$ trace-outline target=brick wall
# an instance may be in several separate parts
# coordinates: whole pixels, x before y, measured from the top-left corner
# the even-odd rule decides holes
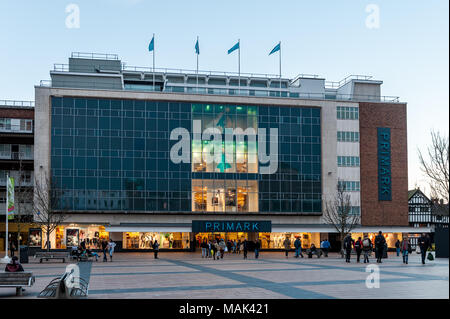
[[[407,115],[406,104],[372,103],[359,103],[360,113],[360,164],[361,198],[361,218],[362,225],[369,226],[383,225],[386,226],[408,226],[408,173],[407,150]],[[378,172],[377,149],[377,127],[389,127],[391,130],[391,153],[392,201],[378,201]]]
[[[34,119],[34,109],[25,109],[5,108],[1,108],[0,106],[0,118],[7,118],[28,119]]]

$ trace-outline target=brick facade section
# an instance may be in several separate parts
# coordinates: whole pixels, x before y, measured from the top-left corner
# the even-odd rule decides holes
[[[408,226],[408,172],[407,149],[407,111],[406,104],[392,103],[359,103],[360,125],[360,171],[361,193],[361,224],[365,226]],[[387,127],[391,129],[391,159],[392,193],[392,201],[378,201],[378,170],[377,147],[377,127]]]
[[[6,118],[27,119],[33,119],[34,121],[34,108],[32,109],[23,109],[17,108],[3,107],[3,109],[0,105],[0,118]]]

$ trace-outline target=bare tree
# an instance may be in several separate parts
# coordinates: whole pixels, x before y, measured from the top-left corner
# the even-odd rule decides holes
[[[447,203],[449,203],[449,138],[446,136],[441,136],[440,132],[431,131],[432,143],[427,149],[427,158],[425,158],[419,148],[418,153],[422,172],[429,178],[429,184],[432,197],[437,198],[442,198]]]
[[[343,257],[343,241],[344,237],[352,231],[360,222],[360,216],[352,211],[352,204],[350,194],[346,191],[345,187],[345,183],[338,182],[337,187],[337,192],[333,199],[325,202],[325,210],[323,216],[324,221],[329,224],[333,225],[337,231],[340,235],[341,243],[341,254]]]
[[[20,241],[22,224],[26,224],[32,221],[28,218],[31,216],[32,218],[33,208],[33,188],[31,185],[27,185],[26,178],[26,174],[23,168],[23,163],[20,159],[19,164],[18,177],[15,186],[15,213],[16,213],[14,218],[17,225],[17,243],[18,255],[20,259]]]
[[[34,220],[46,234],[46,247],[48,252],[50,249],[50,235],[66,218],[65,212],[61,209],[62,197],[62,191],[55,182],[54,182],[44,174],[43,174],[41,182],[36,179],[34,190]]]

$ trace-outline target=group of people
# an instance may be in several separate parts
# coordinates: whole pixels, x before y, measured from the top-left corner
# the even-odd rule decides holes
[[[72,253],[72,255],[76,257],[79,261],[85,257],[95,257],[96,261],[98,261],[99,256],[96,252],[91,250],[86,247],[86,241],[82,240],[78,246],[73,248]],[[103,254],[103,262],[107,262],[108,260],[107,255],[109,255],[110,260],[112,263],[112,259],[113,255],[116,245],[116,243],[112,241],[112,238],[108,241],[105,239],[101,241],[101,247]]]
[[[328,258],[328,253],[331,245],[327,238],[320,242],[320,249],[317,248],[314,243],[311,243],[310,247],[306,249],[306,253],[308,256],[308,258],[312,258],[315,254],[319,259],[323,255]],[[295,258],[300,258],[298,257],[304,258],[302,251],[302,243],[300,237],[296,237],[294,244],[295,254]],[[291,240],[287,236],[283,243],[286,258],[288,258],[291,247]]]
[[[236,254],[239,254],[243,253],[243,258],[246,259],[248,258],[248,253],[250,245],[254,247],[255,259],[258,259],[261,247],[261,241],[258,239],[254,242],[252,244],[246,239],[235,241],[237,240],[229,240],[225,241],[222,237],[221,239],[212,240],[208,240],[204,239],[200,245],[202,253],[202,258],[213,258],[214,260],[219,259],[223,259],[225,252]]]
[[[351,235],[348,233],[344,240],[343,245],[345,252],[346,262],[350,264],[351,254],[354,247],[356,254],[358,264],[360,260],[361,253],[364,253],[364,263],[369,263],[369,257],[372,251],[375,251],[375,256],[377,260],[377,263],[382,263],[382,258],[387,258],[387,252],[388,248],[386,240],[381,231],[379,231],[378,235],[375,237],[374,246],[366,234],[362,240],[360,236],[356,241],[352,239]],[[401,253],[404,264],[408,264],[408,257],[412,251],[412,247],[409,239],[406,235],[401,241],[397,240],[395,244],[397,256]],[[422,264],[425,264],[426,254],[427,250],[431,247],[431,242],[429,236],[424,233],[418,238],[418,245],[421,254]]]
[[[108,241],[104,239],[101,243],[101,247],[103,254],[103,262],[108,262],[107,253],[109,253],[110,259],[111,263],[112,261],[113,254],[116,246],[116,243],[111,240],[113,239],[109,239],[109,243]]]

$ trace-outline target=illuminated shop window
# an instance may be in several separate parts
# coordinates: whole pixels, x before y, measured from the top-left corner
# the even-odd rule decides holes
[[[192,180],[192,211],[225,212],[258,212],[258,185],[257,181],[235,180]]]
[[[123,249],[152,249],[154,241],[157,240],[160,246],[160,249],[188,249],[190,245],[189,233],[181,232],[166,233],[152,232],[123,232]]]

